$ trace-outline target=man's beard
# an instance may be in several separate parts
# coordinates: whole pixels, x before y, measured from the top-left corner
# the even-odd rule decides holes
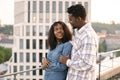
[[[72,29],[76,29],[77,27],[76,26],[72,26]]]

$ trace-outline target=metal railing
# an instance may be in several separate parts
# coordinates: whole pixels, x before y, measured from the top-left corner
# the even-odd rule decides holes
[[[12,75],[14,76],[14,80],[18,80],[16,78],[17,74],[25,73],[28,72],[38,70],[43,69],[43,67],[41,65],[39,68],[35,68],[30,70],[28,70],[17,72],[12,73],[3,75],[0,75],[0,79],[1,78],[9,76],[13,76]]]
[[[108,54],[111,55],[110,57],[111,57],[112,60],[112,63],[113,63],[113,59],[114,59],[114,52],[117,52],[120,51],[120,49],[117,50],[109,51],[108,52],[100,53],[97,55],[99,57],[99,62],[98,62],[98,65],[99,65],[99,73],[98,74],[97,80],[101,80],[101,67],[102,65],[101,65],[102,60],[101,59],[102,56],[106,56],[107,55],[108,56]],[[14,80],[18,80],[16,79],[17,74],[25,73],[25,72],[30,72],[31,71],[42,69],[44,67],[40,66],[39,68],[35,68],[30,70],[25,70],[25,71],[15,72],[15,73],[5,74],[5,75],[0,75],[0,78],[7,77],[7,76],[12,76],[12,75],[14,76]],[[112,55],[111,54],[112,54]]]
[[[98,66],[99,64],[99,71],[98,75],[97,80],[101,80],[101,69],[102,65],[101,64],[102,60],[102,56],[109,56],[112,61],[112,66],[113,68],[114,58],[115,56],[116,58],[115,54],[117,53],[114,53],[120,51],[120,49],[115,50],[106,52],[99,53],[97,56],[99,59]],[[105,66],[107,67],[106,64]],[[119,61],[118,63],[120,63]]]

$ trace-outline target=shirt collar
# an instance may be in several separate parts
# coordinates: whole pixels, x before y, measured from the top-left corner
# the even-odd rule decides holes
[[[79,29],[80,30],[76,29],[75,32],[79,32],[80,33],[84,31],[84,30],[90,26],[90,23],[86,23],[86,24]]]

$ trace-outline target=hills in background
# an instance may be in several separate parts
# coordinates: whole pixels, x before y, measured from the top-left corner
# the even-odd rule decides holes
[[[105,33],[107,34],[116,34],[116,32],[120,32],[120,24],[113,24],[115,23],[111,24],[101,23],[94,22],[93,24],[92,22],[92,27],[94,28],[97,33],[107,32]],[[0,35],[2,33],[8,35],[13,35],[13,25],[2,25],[4,26],[0,26]]]

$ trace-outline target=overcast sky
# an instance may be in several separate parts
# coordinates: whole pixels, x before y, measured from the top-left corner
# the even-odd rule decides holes
[[[112,21],[115,21],[116,23],[120,23],[120,9],[119,11],[120,5],[120,0],[91,0],[92,2],[91,10],[91,14],[92,22],[103,22],[108,23]],[[14,17],[14,0],[0,0],[0,19],[3,25],[4,24],[13,24],[14,22],[13,15]]]

